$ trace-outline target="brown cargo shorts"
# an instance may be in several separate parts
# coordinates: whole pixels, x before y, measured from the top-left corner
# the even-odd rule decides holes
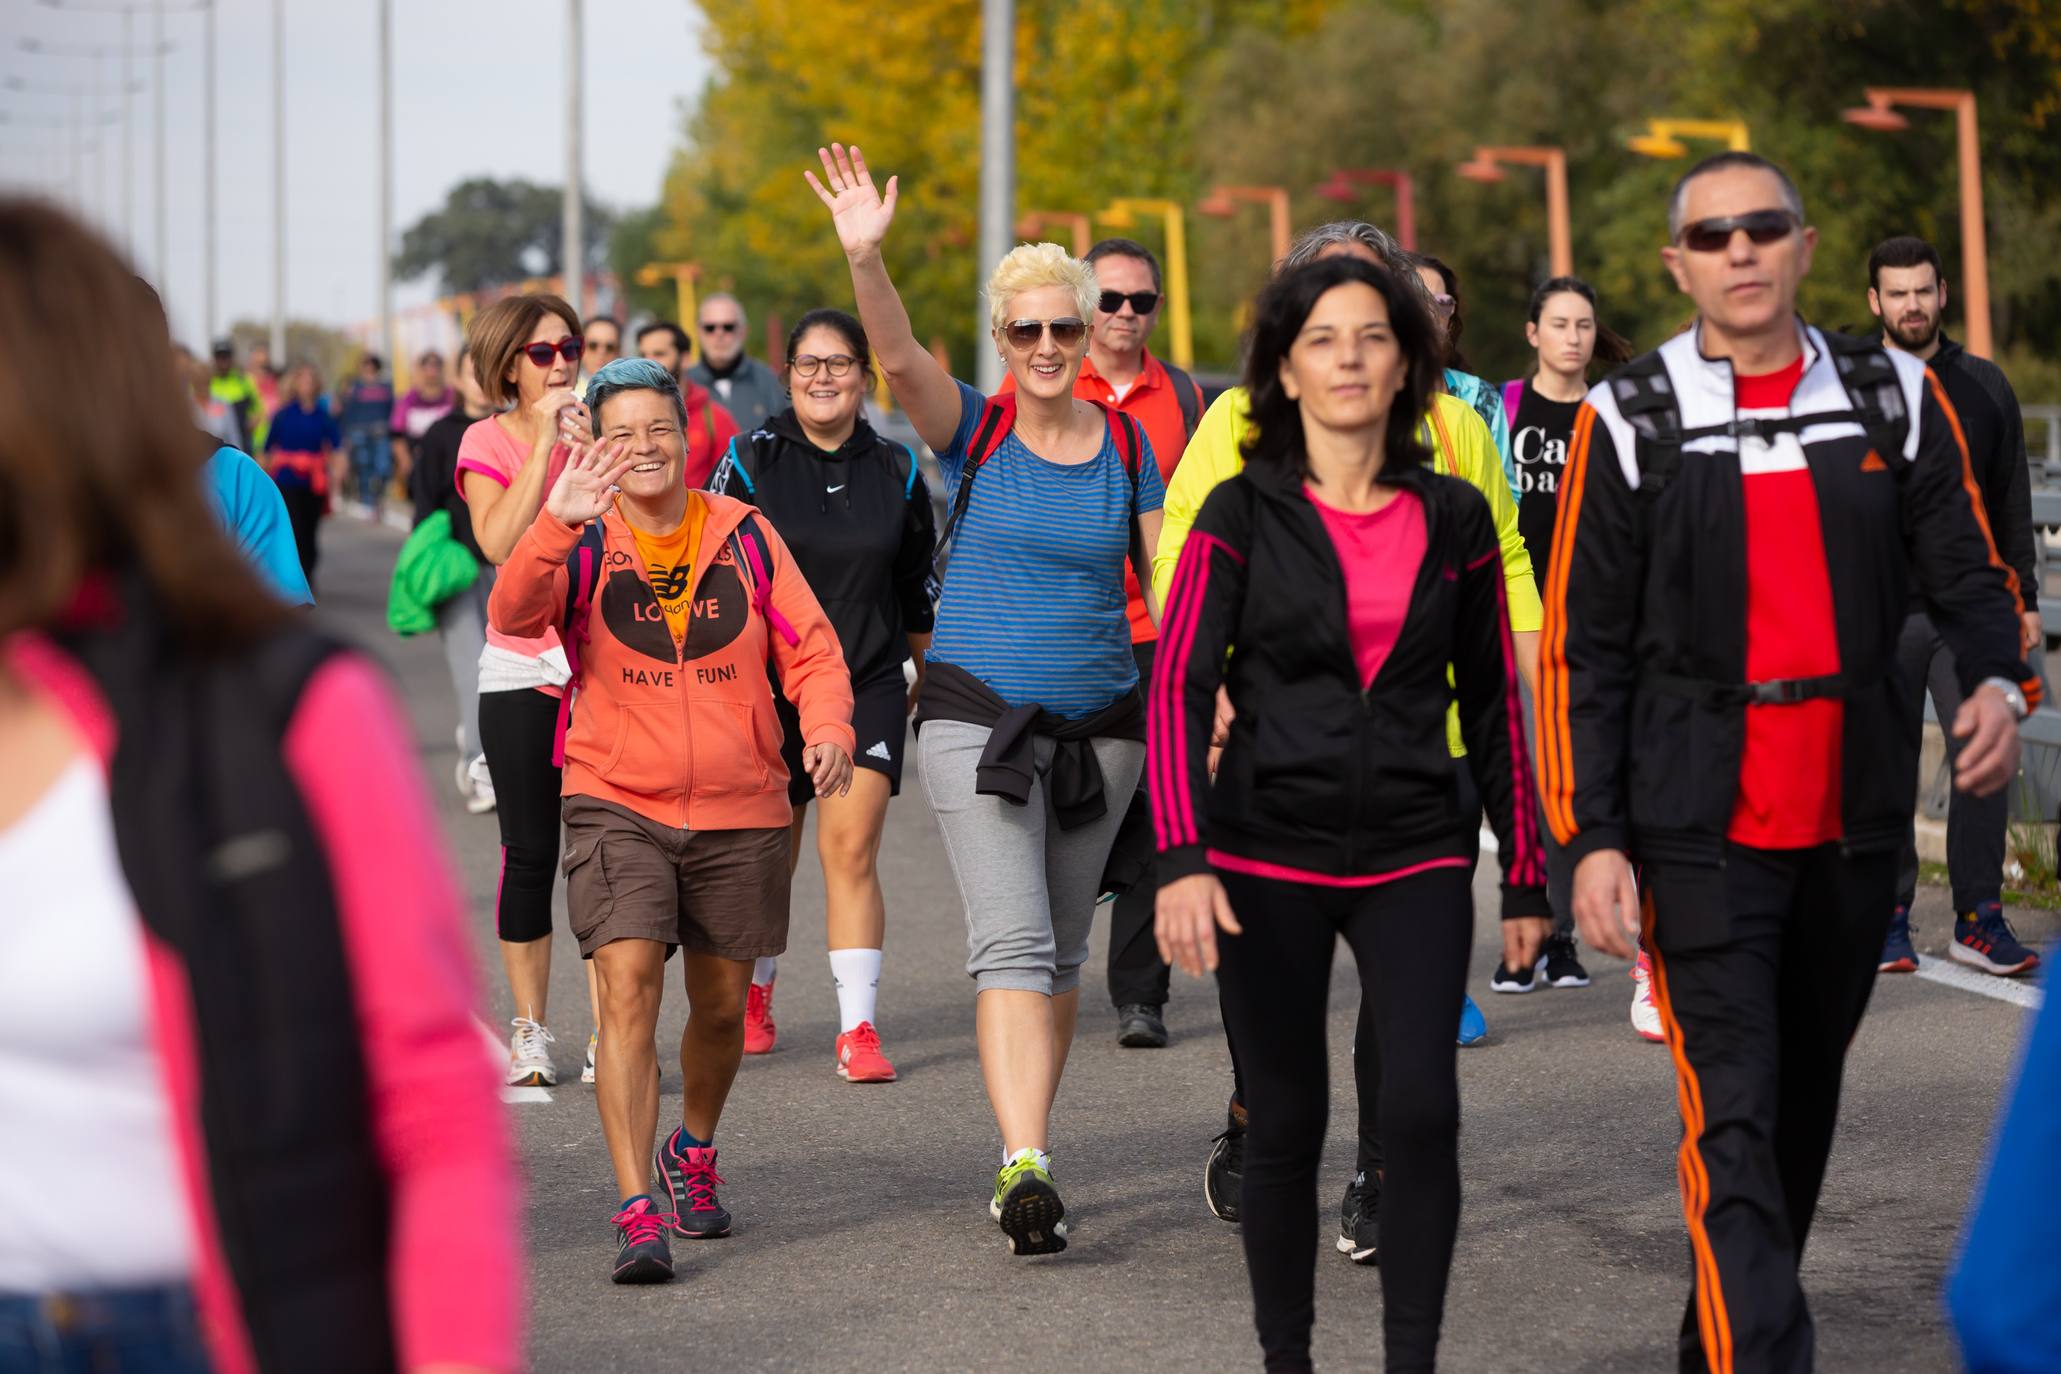
[[[562,858],[571,926],[584,958],[615,939],[647,939],[694,952],[737,961],[784,953],[789,925],[789,828],[687,831],[662,825],[617,804],[575,794],[563,799],[564,847]]]

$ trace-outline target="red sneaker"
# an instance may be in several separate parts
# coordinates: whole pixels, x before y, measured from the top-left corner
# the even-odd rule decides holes
[[[777,1029],[770,1012],[772,983],[763,986],[753,983],[748,990],[744,1030],[743,1054],[758,1055],[770,1053],[775,1045]]]
[[[878,1032],[871,1022],[863,1022],[853,1030],[839,1035],[836,1041],[837,1074],[845,1080],[854,1083],[883,1083],[896,1081],[896,1070],[881,1052]]]

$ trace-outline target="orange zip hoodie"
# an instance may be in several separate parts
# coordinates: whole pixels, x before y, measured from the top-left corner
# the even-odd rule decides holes
[[[605,513],[602,574],[588,607],[580,677],[567,736],[562,792],[614,802],[664,826],[690,830],[782,827],[791,821],[781,732],[766,667],[770,657],[785,695],[798,708],[805,745],[836,744],[849,755],[854,749],[851,681],[835,632],[777,532],[762,514],[756,519],[772,563],[770,603],[799,636],[792,646],[754,609],[729,538],[754,507],[733,498],[695,491],[708,510],[692,579],[693,588],[685,646],[674,643],[631,531],[617,510]],[[499,571],[489,604],[490,624],[510,636],[537,637],[564,617],[570,574],[567,563],[583,532],[542,510]]]

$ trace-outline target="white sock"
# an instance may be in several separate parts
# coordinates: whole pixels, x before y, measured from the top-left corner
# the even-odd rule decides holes
[[[850,1032],[862,1023],[874,1021],[878,983],[882,971],[883,953],[880,949],[844,949],[829,951],[829,960],[835,983],[840,1012],[841,1032]]]
[[[772,985],[776,977],[777,957],[761,957],[756,959],[752,980],[753,984],[762,987],[768,987]]]

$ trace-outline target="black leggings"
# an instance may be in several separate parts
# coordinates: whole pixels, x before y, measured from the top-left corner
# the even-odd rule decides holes
[[[315,582],[315,571],[319,556],[318,529],[322,517],[325,498],[304,485],[288,484],[279,488],[287,513],[302,571],[312,590]]]
[[[552,934],[551,899],[558,856],[561,770],[551,763],[559,700],[540,690],[485,691],[479,695],[479,739],[492,777],[502,844],[502,863],[497,895],[497,930],[501,941],[524,944]]]
[[[1260,1344],[1269,1370],[1308,1369],[1320,1205],[1316,1188],[1328,1114],[1327,1018],[1330,973],[1337,937],[1351,944],[1362,985],[1361,1026],[1371,1025],[1383,1053],[1377,1110],[1387,1155],[1379,1221],[1384,1340],[1389,1373],[1433,1370],[1460,1207],[1456,1030],[1472,937],[1471,871],[1457,866],[1431,869],[1372,888],[1332,888],[1219,872],[1244,934],[1219,938],[1221,999],[1242,1060],[1249,1113],[1240,1213]]]

